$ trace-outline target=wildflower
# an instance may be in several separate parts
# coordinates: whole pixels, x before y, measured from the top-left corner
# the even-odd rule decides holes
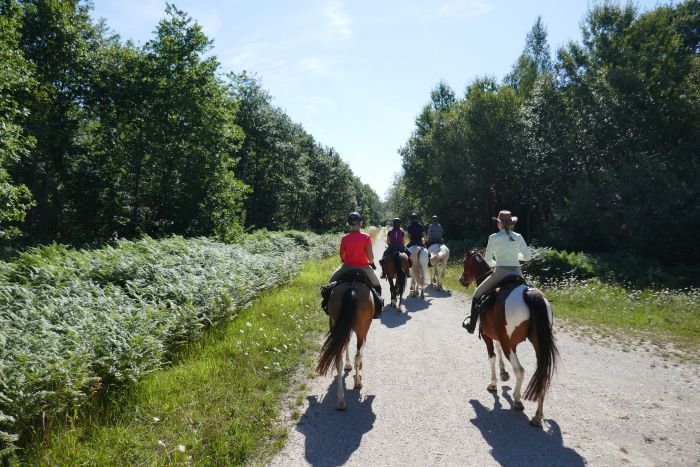
[[[160,420],[161,419],[157,417],[153,417],[153,421],[154,423],[158,423]]]
[[[178,444],[178,450],[181,452],[185,452],[185,450],[186,450],[184,445],[180,444],[179,446]]]

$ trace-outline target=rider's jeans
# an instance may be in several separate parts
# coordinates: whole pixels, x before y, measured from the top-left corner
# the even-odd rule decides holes
[[[522,272],[520,266],[497,266],[493,274],[486,278],[476,289],[473,296],[473,299],[477,299],[490,290],[494,288],[505,278],[512,275],[518,275],[522,276]]]

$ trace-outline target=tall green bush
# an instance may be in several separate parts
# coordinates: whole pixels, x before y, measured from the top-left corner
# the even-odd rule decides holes
[[[235,318],[236,310],[246,305],[265,288],[292,280],[306,260],[327,256],[337,250],[337,235],[320,235],[298,232],[252,234],[242,244],[230,245],[204,238],[188,239],[177,237],[160,240],[118,241],[102,249],[78,251],[62,245],[54,244],[29,250],[10,263],[0,261],[0,435],[6,447],[40,420],[50,418],[53,414],[79,407],[91,393],[106,385],[122,384],[137,380],[162,366],[179,346],[200,336],[207,327],[220,321]]]

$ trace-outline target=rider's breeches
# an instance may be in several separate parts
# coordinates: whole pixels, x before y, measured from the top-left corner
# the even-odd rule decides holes
[[[390,257],[397,251],[404,253],[410,258],[410,251],[401,243],[390,243],[387,248],[383,253],[382,260],[384,260],[389,257]]]
[[[347,271],[352,270],[360,270],[364,272],[370,280],[373,285],[377,287],[380,286],[380,282],[374,271],[370,266],[360,267],[346,266],[348,265],[343,264],[334,272],[330,279],[330,283],[336,281],[342,277]]]
[[[490,290],[498,286],[501,281],[507,277],[513,275],[517,275],[522,276],[522,272],[520,266],[497,266],[493,274],[487,277],[476,289],[473,295],[473,299],[477,299]]]

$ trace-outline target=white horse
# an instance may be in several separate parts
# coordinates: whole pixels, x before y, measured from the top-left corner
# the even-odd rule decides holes
[[[428,248],[430,265],[432,265],[431,282],[430,280],[431,285],[435,284],[438,291],[443,290],[442,283],[444,279],[446,269],[450,253],[448,248],[443,244],[433,244]],[[441,266],[441,272],[437,270]]]
[[[424,298],[424,293],[423,289],[429,284],[429,275],[428,271],[429,255],[428,251],[426,248],[415,245],[408,248],[411,253],[412,265],[412,275],[409,296],[417,297],[420,293],[420,298]]]

